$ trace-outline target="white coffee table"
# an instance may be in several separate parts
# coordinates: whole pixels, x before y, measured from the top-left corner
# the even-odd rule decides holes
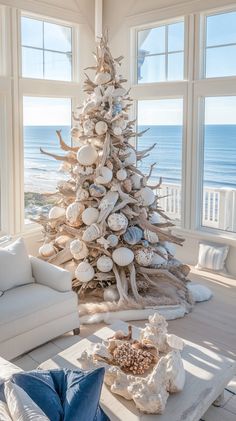
[[[212,403],[221,395],[225,387],[234,375],[236,370],[236,363],[232,360],[228,358],[217,354],[205,348],[191,342],[185,341],[185,346],[182,355],[185,371],[186,369],[186,382],[183,392],[169,396],[164,414],[160,415],[149,415],[140,413],[137,409],[132,401],[128,401],[117,395],[112,394],[106,385],[103,386],[101,397],[101,405],[106,413],[112,421],[177,421],[198,421],[207,410]],[[54,357],[41,364],[40,368],[44,369],[61,368],[70,368],[72,369],[80,367],[78,359],[82,352],[93,343],[97,343],[113,335],[114,331],[119,330],[127,331],[128,324],[121,321],[117,321],[113,325],[102,328],[89,337],[80,341],[66,350],[61,352]],[[139,328],[133,327],[133,337],[139,337]]]

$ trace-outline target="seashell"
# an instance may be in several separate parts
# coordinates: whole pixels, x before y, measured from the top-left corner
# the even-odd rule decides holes
[[[67,207],[66,212],[66,218],[70,225],[74,226],[74,227],[82,225],[81,224],[81,215],[85,208],[85,206],[81,203],[77,201],[72,203]]]
[[[86,167],[79,165],[81,164],[76,164],[73,168],[72,170],[73,174],[77,175],[82,174],[80,175],[85,175],[85,169]],[[89,166],[88,168],[90,168]]]
[[[82,110],[82,114],[86,114],[86,113],[90,112],[97,106],[96,101],[92,100],[89,100],[89,101],[85,103]]]
[[[60,164],[58,171],[61,172],[67,172],[71,170],[71,164],[65,161],[64,162]]]
[[[131,226],[133,227],[129,227],[126,232],[123,236],[124,239],[126,243],[131,244],[129,245],[134,245],[138,243],[141,239],[143,235],[143,230],[136,226]]]
[[[109,214],[108,220],[107,220],[109,228],[113,230],[114,231],[119,231],[123,229],[126,229],[128,225],[128,220],[124,214],[120,213],[114,213],[110,215]]]
[[[152,259],[154,254],[152,249],[148,248],[141,248],[135,251],[135,259],[137,263],[141,266],[150,266]]]
[[[43,244],[39,249],[39,252],[40,256],[44,258],[48,258],[55,255],[56,253],[55,249],[51,243],[45,243],[47,244]]]
[[[110,247],[116,247],[116,245],[117,245],[119,241],[118,237],[114,234],[110,234],[107,238],[107,240],[109,244]]]
[[[102,85],[108,83],[111,79],[111,75],[107,72],[101,72],[97,73],[94,79],[94,83],[97,85]]]
[[[112,96],[115,97],[121,97],[126,94],[126,89],[122,88],[117,88],[113,91]]]
[[[77,265],[77,263],[73,260],[71,260],[63,264],[62,268],[70,272],[72,276],[73,280],[75,277],[75,272]]]
[[[84,121],[83,126],[84,134],[88,136],[94,135],[93,134],[93,133],[95,125],[93,121],[89,119],[88,119]]]
[[[89,166],[93,165],[96,161],[98,156],[96,149],[91,145],[87,145],[89,144],[83,146],[78,150],[77,155],[77,159],[80,164],[85,166]]]
[[[124,165],[127,166],[132,165],[136,165],[136,154],[134,150],[132,148],[128,147],[124,150],[120,151],[120,155],[121,159],[124,155],[128,155],[124,160]]]
[[[133,188],[138,190],[139,189],[141,188],[141,183],[142,177],[137,174],[133,174],[131,177],[132,185],[133,183]]]
[[[107,167],[102,167],[100,170],[100,174],[97,178],[96,176],[95,182],[98,184],[107,184],[111,181],[113,177],[113,173],[112,170]]]
[[[133,251],[126,247],[121,247],[116,249],[115,249],[112,254],[112,258],[113,260],[117,265],[122,267],[125,266],[129,265],[134,259],[134,255]]]
[[[132,189],[132,182],[131,180],[127,178],[123,183],[123,186],[126,192],[130,193]]]
[[[149,217],[149,222],[152,222],[150,223],[155,224],[160,223],[161,219],[160,215],[156,212],[152,212]]]
[[[122,168],[123,169],[118,170],[116,174],[116,178],[121,181],[125,180],[127,177],[127,172],[126,170]]]
[[[122,128],[120,127],[115,127],[113,128],[113,132],[116,136],[120,136],[122,133]]]
[[[76,239],[70,243],[70,249],[71,253],[75,259],[80,260],[86,258],[88,255],[88,249],[85,243],[82,241],[78,239]]]
[[[89,192],[86,190],[82,188],[79,188],[76,193],[76,197],[77,201],[81,201],[86,200],[89,198]]]
[[[161,247],[162,245],[166,250],[167,252],[173,256],[175,256],[176,252],[176,248],[174,244],[170,242],[165,241],[161,243]]]
[[[119,294],[118,290],[116,286],[117,285],[112,285],[104,289],[103,297],[104,301],[112,302],[114,301],[118,301],[120,297]]]
[[[61,249],[65,248],[65,247],[69,240],[71,240],[71,237],[70,237],[66,235],[61,235],[57,237],[54,241],[55,246],[59,247]]]
[[[88,282],[92,280],[95,274],[94,269],[88,262],[80,262],[75,271],[75,275],[78,280],[82,282]]]
[[[149,242],[146,240],[142,240],[141,242],[144,248],[145,246],[145,248],[149,247]]]
[[[109,160],[106,161],[106,165],[109,169],[113,170],[113,163]]]
[[[165,259],[168,259],[168,253],[166,249],[166,248],[161,245],[157,245],[159,246],[155,247],[155,250],[157,250],[162,254]]]
[[[106,133],[108,128],[108,126],[106,122],[102,121],[98,121],[95,126],[95,130],[98,135],[102,135]]]
[[[106,189],[103,185],[91,184],[89,188],[90,195],[93,197],[101,197],[105,195],[106,193]]]
[[[95,224],[90,225],[84,232],[82,238],[84,241],[89,242],[93,241],[100,237],[102,233],[99,225],[94,223]]]
[[[57,206],[54,206],[50,209],[49,214],[49,219],[56,219],[64,216],[65,214],[65,209],[61,207]]]
[[[143,187],[145,188],[141,188],[138,192],[135,193],[135,197],[138,198],[138,199],[143,206],[149,206],[153,203],[155,199],[155,195],[152,189],[148,187]]]
[[[99,216],[99,212],[97,208],[94,208],[90,207],[86,209],[85,209],[82,214],[82,221],[83,221],[85,225],[90,225],[96,222]]]
[[[165,264],[166,262],[166,261],[163,257],[158,254],[154,253],[151,261],[151,265],[158,265]]]
[[[113,266],[113,262],[111,258],[107,256],[103,255],[104,256],[99,257],[97,261],[97,269],[102,272],[109,272],[111,271]]]
[[[144,237],[148,242],[153,244],[159,242],[159,240],[158,235],[154,232],[151,231],[147,229],[145,229],[144,232]]]
[[[73,139],[79,139],[79,138],[81,134],[82,129],[80,125],[79,127],[77,126],[76,126],[72,128],[71,131],[71,135]]]

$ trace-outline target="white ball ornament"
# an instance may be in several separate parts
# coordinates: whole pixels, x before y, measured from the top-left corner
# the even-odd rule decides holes
[[[75,271],[75,275],[78,280],[84,283],[88,282],[92,280],[95,274],[95,272],[92,266],[92,265],[87,262],[80,262]]]
[[[113,266],[113,262],[111,258],[107,256],[104,255],[100,257],[99,258],[97,261],[97,269],[101,272],[109,272],[111,271]]]
[[[82,203],[78,202],[73,202],[67,207],[66,212],[66,218],[70,225],[75,226],[75,227],[81,224],[81,215],[85,208],[85,207]]]
[[[148,187],[143,187],[145,188],[141,188],[141,190],[135,194],[136,198],[137,196],[143,206],[149,206],[153,203],[155,199],[155,195],[152,189]]]
[[[103,121],[98,121],[95,126],[95,130],[98,135],[102,135],[106,133],[108,129],[107,123]]]
[[[134,150],[132,148],[128,147],[126,149],[120,152],[121,159],[125,154],[126,158],[124,160],[124,165],[127,166],[132,165],[136,165],[136,154]]]
[[[61,207],[57,206],[54,206],[50,209],[49,214],[49,219],[56,219],[64,216],[65,214],[65,209]]]
[[[120,181],[124,181],[127,177],[127,172],[126,170],[122,168],[123,169],[118,170],[116,174],[116,178]]]
[[[85,166],[89,166],[93,165],[96,161],[98,157],[98,154],[95,148],[91,145],[84,145],[78,150],[77,155],[77,159],[80,164]]]
[[[134,254],[133,251],[126,247],[122,247],[115,249],[112,254],[112,258],[115,263],[119,266],[124,267],[122,266],[126,266],[133,262],[134,258]]]
[[[107,238],[107,240],[109,244],[110,247],[116,247],[119,241],[118,237],[114,234],[110,234]]]
[[[85,209],[82,214],[82,220],[84,224],[89,226],[90,225],[94,223],[98,220],[99,214],[99,213],[98,209],[90,207],[86,209]]]
[[[97,178],[96,176],[95,182],[96,184],[105,185],[109,183],[112,180],[113,176],[113,172],[110,168],[106,167],[102,167],[100,170],[100,174]]]

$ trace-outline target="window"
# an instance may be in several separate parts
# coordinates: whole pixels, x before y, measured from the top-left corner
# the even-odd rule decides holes
[[[236,75],[236,12],[225,13],[207,16],[206,21],[206,37],[205,66],[205,76],[208,78],[230,76]]]
[[[151,164],[156,163],[150,181],[154,184],[158,184],[159,178],[162,177],[162,187],[158,192],[158,196],[163,197],[159,202],[160,206],[166,211],[169,216],[177,221],[181,220],[181,195],[182,173],[182,146],[183,124],[183,99],[177,99],[151,100],[144,100],[138,101],[138,132],[150,128],[145,134],[137,140],[137,149],[141,151],[150,147],[157,142],[155,149],[151,152],[149,156],[140,163],[140,168],[144,174],[148,174],[150,169]]]
[[[56,130],[61,130],[62,137],[70,144],[71,112],[71,100],[66,98],[24,97],[23,102],[24,130],[24,180],[25,214],[25,219],[35,216],[39,211],[47,213],[55,199],[50,193],[55,193],[58,181],[63,179],[63,172],[59,172],[60,166],[60,162],[40,152],[40,146],[48,152],[61,155],[61,151],[56,133]]]
[[[203,194],[202,211],[202,226],[211,227],[223,230],[236,232],[236,96],[230,97],[205,97],[204,151]]]
[[[139,31],[138,30],[137,45],[137,77],[138,83],[149,83],[166,81],[183,80],[184,76],[184,22],[182,21]]]
[[[22,16],[21,21],[21,33],[22,55],[22,76],[29,78],[47,79],[51,80],[72,81],[72,28],[45,21],[30,18]]]

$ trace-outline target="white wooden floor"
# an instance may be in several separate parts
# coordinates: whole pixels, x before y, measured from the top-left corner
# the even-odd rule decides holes
[[[203,346],[230,357],[236,359],[236,336],[235,332],[236,320],[236,281],[235,279],[205,272],[200,272],[192,268],[192,270],[190,278],[195,282],[201,283],[210,287],[215,295],[210,302],[195,305],[193,312],[189,314],[183,319],[174,320],[169,322],[169,331],[193,342],[196,342]],[[34,369],[44,361],[52,357],[59,352],[67,348],[78,341],[83,337],[87,337],[103,325],[82,326],[80,336],[75,336],[70,332],[12,361],[24,370]],[[236,375],[225,389],[225,399],[223,404],[220,408],[211,406],[202,419],[202,421],[236,421]],[[134,322],[135,325],[144,326],[145,322]]]

